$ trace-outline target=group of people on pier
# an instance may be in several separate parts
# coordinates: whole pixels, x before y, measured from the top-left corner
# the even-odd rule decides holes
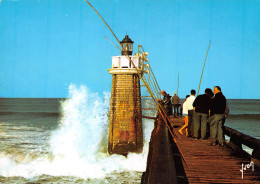
[[[172,114],[172,110],[171,105],[174,109],[174,117],[178,117],[183,116],[185,124],[178,130],[183,136],[183,130],[185,130],[186,136],[193,137],[197,140],[200,138],[203,140],[207,140],[207,133],[209,130],[211,142],[210,144],[214,146],[218,144],[224,147],[225,140],[224,138],[223,127],[226,118],[229,112],[229,108],[226,99],[221,90],[220,86],[215,86],[213,91],[209,88],[205,88],[205,93],[196,97],[195,98],[196,92],[193,88],[191,91],[189,96],[188,94],[181,104],[179,104],[179,98],[175,93],[171,100],[171,96],[164,91],[162,91],[164,108],[167,115]],[[181,107],[182,114],[177,110]],[[208,124],[210,128],[208,130]]]

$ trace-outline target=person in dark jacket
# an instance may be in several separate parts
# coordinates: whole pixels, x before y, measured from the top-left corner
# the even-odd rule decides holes
[[[201,139],[206,139],[207,124],[209,115],[209,111],[211,106],[212,100],[210,96],[210,92],[212,92],[212,90],[208,88],[205,90],[205,94],[197,96],[197,97],[193,103],[193,106],[195,110],[194,121],[194,136],[196,140],[199,138],[199,132],[201,132]]]
[[[210,122],[210,129],[211,145],[216,145],[218,140],[218,143],[222,146],[224,146],[224,140],[223,125],[225,118],[226,106],[227,104],[225,96],[222,94],[221,89],[219,86],[215,86],[213,91],[215,95],[212,101],[212,104],[210,108],[210,114],[212,115],[212,119]]]
[[[174,109],[174,117],[177,117],[179,114],[179,100],[180,100],[176,93],[174,93],[174,96],[172,98],[172,102]]]
[[[172,114],[172,107],[171,100],[171,96],[164,91],[161,91],[162,96],[163,94],[163,99],[158,99],[158,102],[160,110],[158,110],[156,117],[155,123],[154,126],[156,128],[158,124],[158,121],[163,121],[165,120],[164,115],[164,113],[168,116]],[[168,118],[166,118],[168,126],[170,125],[170,121],[169,123]],[[161,115],[160,109],[161,110],[163,111]]]
[[[208,123],[207,121],[207,126],[206,137],[210,137],[210,122],[212,119],[212,117],[209,113]],[[215,98],[214,97],[214,94],[212,90],[210,88],[210,92],[209,90],[208,93],[211,99]]]
[[[161,92],[161,93],[163,96],[163,98],[161,102],[165,111],[165,112],[167,115],[168,116],[172,114],[172,109],[171,96],[164,91]]]

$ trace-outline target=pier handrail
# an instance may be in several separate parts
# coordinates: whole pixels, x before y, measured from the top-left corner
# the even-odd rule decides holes
[[[240,132],[229,127],[224,126],[224,134],[230,137],[230,141],[229,145],[232,146],[234,146],[241,149],[242,151],[242,144],[252,149],[253,149],[251,157],[251,160],[253,160],[255,164],[256,165],[260,166],[260,140],[257,139],[253,137]]]

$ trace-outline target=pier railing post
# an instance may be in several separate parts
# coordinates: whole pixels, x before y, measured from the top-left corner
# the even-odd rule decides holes
[[[257,139],[248,135],[242,133],[238,131],[231,128],[225,126],[224,129],[224,134],[230,137],[230,141],[228,145],[233,149],[236,149],[241,151],[247,155],[247,157],[251,158],[251,160],[255,163],[253,164],[259,167],[260,167],[260,140]],[[252,149],[253,149],[252,155],[249,154],[242,149],[242,144]]]
[[[238,137],[236,135],[232,134],[230,137],[230,144],[232,144],[241,149],[242,149],[242,144]]]
[[[260,148],[255,148],[252,153],[252,157],[251,160],[255,163],[253,164],[259,167],[260,167]]]

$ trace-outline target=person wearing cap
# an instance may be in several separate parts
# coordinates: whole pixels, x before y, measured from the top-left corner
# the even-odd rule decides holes
[[[201,95],[197,96],[193,103],[193,106],[195,110],[194,119],[194,136],[196,140],[199,138],[199,132],[201,132],[201,139],[204,140],[206,139],[207,124],[209,116],[209,111],[211,106],[212,100],[210,96],[212,91],[210,90],[212,89],[209,88],[205,89],[205,93]]]
[[[172,102],[174,109],[174,117],[177,117],[179,113],[178,106],[179,108],[179,100],[180,100],[176,93],[174,93],[174,96],[172,98]]]

